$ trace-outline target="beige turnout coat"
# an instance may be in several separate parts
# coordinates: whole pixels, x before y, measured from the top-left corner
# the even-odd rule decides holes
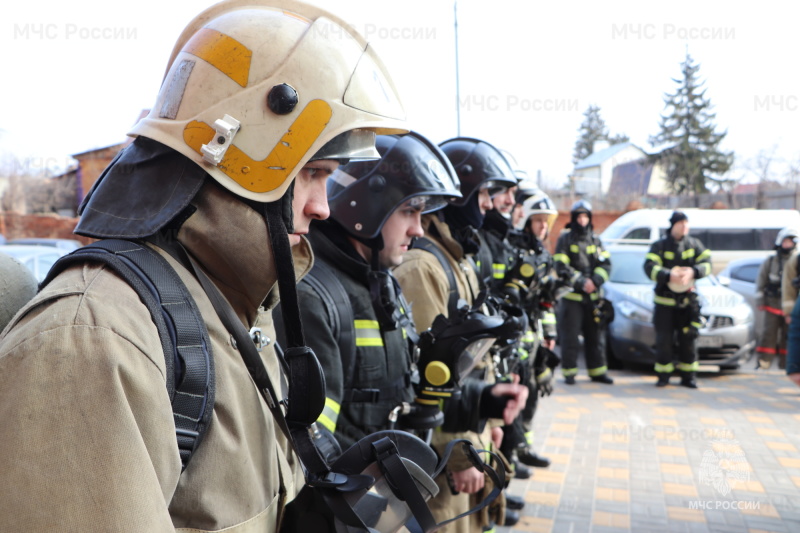
[[[211,425],[185,472],[181,473],[172,412],[166,389],[164,357],[155,325],[135,292],[112,272],[97,265],[73,266],[60,275],[29,303],[0,341],[0,532],[47,531],[118,532],[225,531],[229,533],[276,532],[281,510],[301,486],[296,461],[223,326],[199,284],[183,267],[167,257],[188,287],[207,323],[216,367],[216,398]],[[185,223],[177,236],[223,293],[247,328],[260,325],[271,339],[275,337],[268,313],[258,311],[265,299],[275,304],[275,276],[266,230],[261,216],[220,188],[206,185],[192,203],[199,209]],[[311,264],[310,250],[305,242],[295,250],[296,270],[306,272]],[[272,344],[261,352],[277,389],[280,378]]]
[[[447,277],[438,259],[431,253],[418,249],[411,249],[405,255],[402,263],[392,271],[401,285],[403,294],[411,307],[416,328],[420,332],[429,328],[436,316],[446,314],[449,295],[449,285]],[[461,246],[451,235],[449,227],[438,219],[436,214],[423,215],[422,225],[426,236],[438,247],[444,251],[455,277],[459,296],[471,306],[479,291],[478,277],[469,263]],[[477,495],[460,494],[452,496],[444,474],[435,479],[440,488],[439,494],[433,499],[430,505],[437,522],[452,518],[468,510],[479,501]],[[448,433],[435,429],[432,444],[440,454],[451,440],[459,438],[470,439],[477,449],[489,449],[491,445],[491,430],[488,424],[482,434],[472,432]],[[457,521],[441,530],[450,533],[465,533],[480,530],[484,524],[479,513]],[[461,453],[455,452],[448,463],[448,470],[460,471],[473,466]],[[487,485],[491,490],[491,482],[487,479]],[[479,492],[481,500],[483,495]]]

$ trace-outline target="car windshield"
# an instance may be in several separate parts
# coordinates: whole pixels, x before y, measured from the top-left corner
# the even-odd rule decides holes
[[[644,264],[647,251],[629,250],[623,250],[619,251],[611,251],[611,261],[612,267],[609,281],[617,283],[628,284],[652,284],[654,283],[646,274],[644,270]],[[708,276],[697,281],[697,285],[714,285],[713,276]]]

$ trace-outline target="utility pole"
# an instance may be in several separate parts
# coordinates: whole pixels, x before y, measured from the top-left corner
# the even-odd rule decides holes
[[[454,23],[455,45],[455,74],[456,96],[457,137],[461,137],[460,101],[460,86],[459,63],[458,48],[459,50],[458,31],[457,0],[454,0]]]

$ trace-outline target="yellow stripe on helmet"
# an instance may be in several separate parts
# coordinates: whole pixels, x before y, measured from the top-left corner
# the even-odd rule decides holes
[[[234,145],[229,146],[222,161],[218,164],[218,168],[246,190],[257,193],[269,192],[277,188],[288,178],[288,174],[296,167],[326,127],[332,115],[331,107],[327,102],[318,99],[309,102],[265,159],[261,161],[256,161]],[[184,129],[184,142],[198,153],[202,154],[201,147],[211,142],[216,132],[212,126],[200,121],[191,121]]]
[[[236,40],[218,31],[208,28],[202,28],[186,43],[182,51],[193,55],[205,61],[229,77],[241,86],[246,88],[248,80],[252,56],[252,51]]]

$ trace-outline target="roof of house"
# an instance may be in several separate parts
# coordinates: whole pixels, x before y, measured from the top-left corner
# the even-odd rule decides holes
[[[70,155],[74,158],[77,159],[95,154],[99,154],[105,151],[109,150],[115,153],[119,151],[131,142],[127,140],[122,142],[107,146],[92,149],[82,152]]]
[[[736,185],[733,189],[733,194],[755,194],[761,191],[779,190],[784,187],[782,184],[772,180],[765,180],[759,183],[741,183]]]
[[[610,184],[608,194],[630,194],[643,195],[647,194],[652,173],[653,165],[648,163],[646,159],[643,158],[618,165],[614,167]]]
[[[576,164],[575,170],[597,166],[621,151],[626,148],[632,146],[637,147],[630,142],[625,142],[612,145],[604,149],[590,155]]]

